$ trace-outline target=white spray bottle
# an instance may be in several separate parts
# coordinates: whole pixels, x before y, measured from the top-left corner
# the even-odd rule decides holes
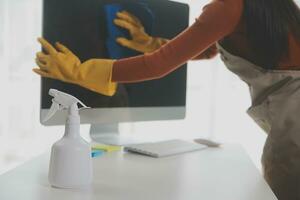
[[[49,120],[58,110],[68,109],[68,115],[65,126],[65,132],[63,137],[52,146],[51,156],[50,161],[48,178],[51,185],[55,187],[64,188],[80,188],[89,186],[91,184],[93,175],[91,152],[91,148],[89,143],[84,140],[80,135],[80,119],[78,105],[76,104],[80,103],[84,108],[88,108],[81,101],[74,97],[70,95],[54,89],[49,89],[49,95],[53,96],[52,105],[49,112],[43,121]]]

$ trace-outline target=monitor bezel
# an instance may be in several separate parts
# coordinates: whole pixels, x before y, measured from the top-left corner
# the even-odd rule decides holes
[[[177,107],[143,107],[135,108],[131,107],[121,108],[92,108],[80,110],[81,124],[101,124],[118,123],[127,122],[150,121],[173,120],[180,120],[185,118],[186,114],[186,106],[179,106]],[[43,121],[50,109],[40,109],[40,120],[41,124],[47,126],[64,125],[66,121],[67,117],[67,110],[63,110],[59,111],[50,119],[46,122]]]

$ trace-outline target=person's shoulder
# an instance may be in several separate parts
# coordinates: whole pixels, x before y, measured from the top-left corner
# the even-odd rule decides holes
[[[203,11],[208,10],[210,10],[214,12],[223,13],[223,15],[230,16],[233,18],[238,18],[242,15],[244,6],[244,0],[213,0],[205,6],[203,7]]]
[[[206,19],[210,18],[216,20],[222,21],[224,23],[220,24],[219,25],[220,30],[221,29],[229,35],[230,34],[237,31],[239,29],[239,25],[242,24],[244,8],[244,0],[213,0],[203,8],[203,13],[207,13],[206,18]]]
[[[214,0],[210,1],[205,7],[204,5],[204,9],[208,7],[220,7],[231,10],[241,11],[243,10],[244,0]]]
[[[244,0],[212,0],[212,2],[215,2],[213,1],[222,3],[227,4],[238,4],[236,5],[241,4],[245,3],[244,2]]]
[[[233,10],[237,10],[239,11],[243,8],[244,2],[244,0],[214,0],[212,1],[217,1],[227,7]]]

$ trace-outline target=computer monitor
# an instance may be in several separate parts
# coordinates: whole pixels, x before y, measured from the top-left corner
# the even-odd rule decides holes
[[[47,122],[42,122],[48,111],[51,105],[51,98],[48,94],[49,89],[52,88],[71,94],[79,99],[93,109],[83,110],[80,112],[81,116],[81,123],[87,124],[91,124],[91,137],[99,142],[113,144],[131,143],[129,141],[125,141],[113,133],[118,133],[118,122],[125,122],[179,119],[185,118],[186,95],[187,67],[185,63],[184,65],[172,73],[163,78],[139,83],[119,84],[116,94],[111,97],[105,96],[88,90],[79,86],[52,79],[42,78],[41,91],[41,112],[40,117],[42,125],[61,125],[65,124],[66,112],[59,112]],[[93,58],[110,58],[108,53],[106,41],[108,34],[104,8],[108,4],[116,3],[117,4],[137,2],[137,0],[111,0],[107,1],[101,0],[44,0],[43,5],[43,37],[53,44],[58,41],[65,45],[69,48],[83,61]],[[187,4],[179,3],[166,0],[142,0],[154,14],[151,35],[171,39],[188,27],[189,17],[189,8]]]

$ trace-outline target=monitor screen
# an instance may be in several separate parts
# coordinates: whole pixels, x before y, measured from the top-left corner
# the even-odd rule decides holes
[[[107,26],[107,17],[104,9],[107,4],[120,4],[138,2],[135,0],[111,0],[107,1],[101,0],[44,0],[43,9],[43,37],[53,44],[57,41],[59,41],[70,49],[79,57],[82,62],[92,58],[112,58],[109,54],[106,41],[109,36],[109,32]],[[137,83],[123,84],[118,84],[118,89],[115,95],[111,97],[105,96],[88,90],[79,86],[47,78],[42,78],[41,105],[41,109],[49,109],[51,105],[51,98],[48,94],[49,88],[54,88],[72,95],[78,98],[88,106],[93,108],[142,107],[184,107],[186,103],[186,78],[187,70],[185,64],[174,72],[160,79]],[[171,39],[188,27],[189,15],[189,10],[188,5],[176,2],[164,0],[143,0],[154,16],[151,26],[151,36],[160,37]],[[142,54],[137,52],[136,55]]]

